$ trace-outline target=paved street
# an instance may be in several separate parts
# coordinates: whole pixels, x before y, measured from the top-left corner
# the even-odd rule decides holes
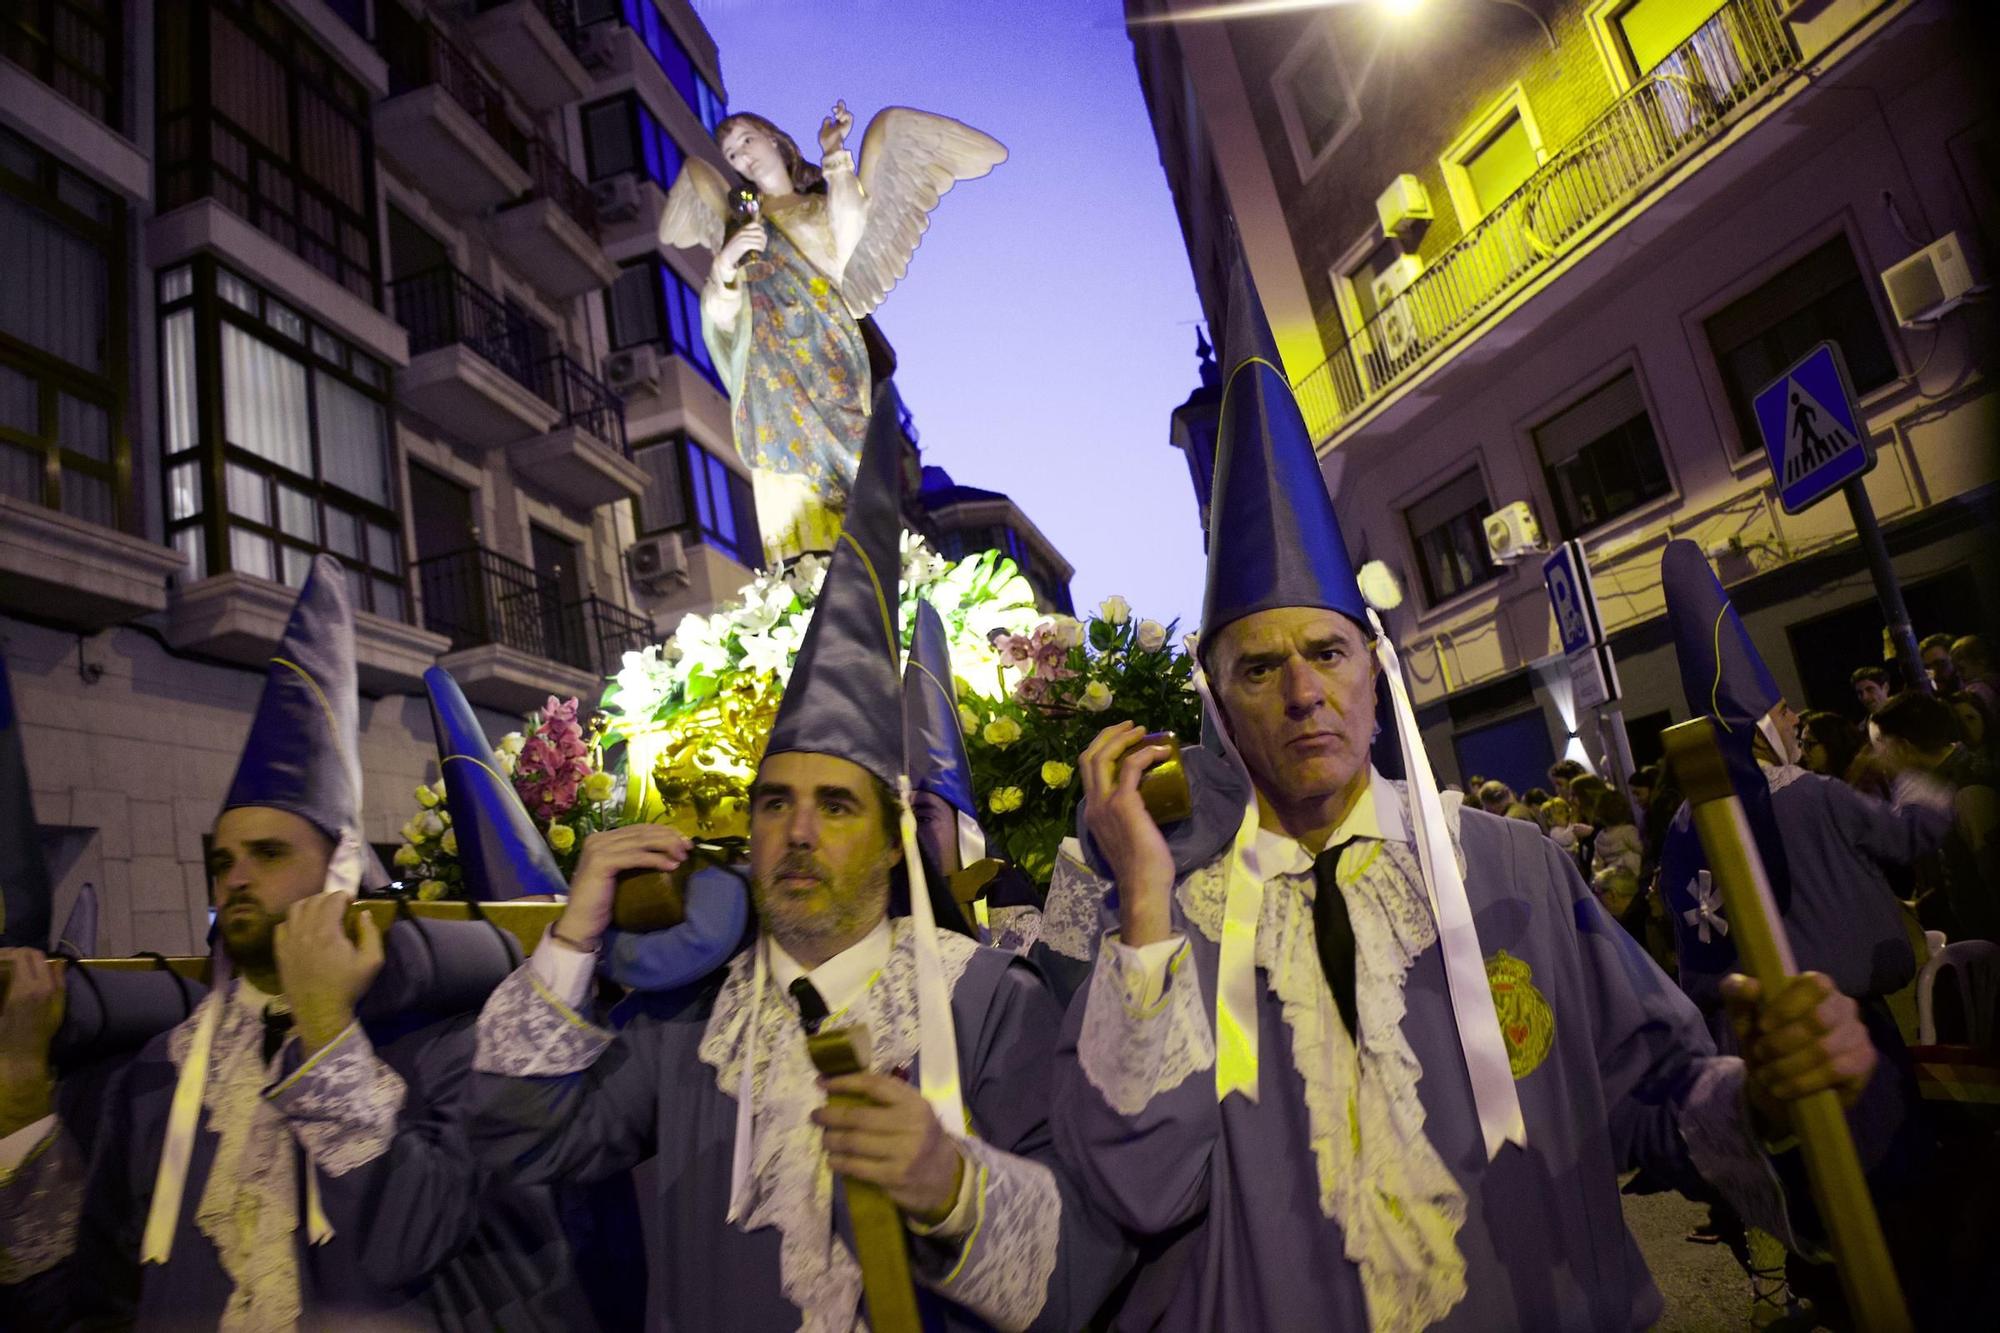
[[[1748,1328],[1749,1283],[1724,1246],[1688,1244],[1684,1236],[1706,1218],[1706,1209],[1672,1193],[1624,1197],[1625,1214],[1665,1300],[1665,1311],[1658,1328],[1665,1333],[1704,1333]]]

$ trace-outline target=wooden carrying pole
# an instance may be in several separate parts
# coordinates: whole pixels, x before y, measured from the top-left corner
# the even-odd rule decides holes
[[[1664,746],[1688,802],[1712,878],[1719,889],[1739,957],[1766,997],[1777,994],[1798,971],[1742,802],[1734,789],[1710,719],[1700,718],[1668,728],[1663,734]],[[1855,1327],[1865,1333],[1901,1333],[1912,1325],[1836,1090],[1828,1089],[1788,1103],[1817,1206],[1829,1232],[1839,1278]]]
[[[853,1230],[867,1308],[867,1324],[874,1333],[920,1333],[921,1325],[909,1263],[904,1222],[899,1209],[879,1185],[844,1177],[840,1178]],[[826,1029],[808,1037],[808,1051],[816,1068],[829,1078],[868,1070],[868,1039],[865,1029]],[[829,1105],[868,1105],[866,1099],[848,1095],[829,1096]]]

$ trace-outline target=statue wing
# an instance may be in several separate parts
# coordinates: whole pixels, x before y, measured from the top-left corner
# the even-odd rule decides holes
[[[866,220],[860,238],[842,273],[841,292],[856,318],[872,312],[903,277],[939,200],[958,181],[982,177],[1007,157],[1007,149],[994,138],[953,119],[904,107],[887,107],[874,116],[864,136],[858,174],[866,200]]]
[[[729,185],[720,171],[701,158],[689,155],[669,192],[659,227],[659,238],[662,243],[681,248],[701,248],[713,254],[725,240]]]

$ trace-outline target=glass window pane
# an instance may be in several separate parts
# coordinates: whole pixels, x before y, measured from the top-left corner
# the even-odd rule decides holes
[[[322,328],[313,326],[311,339],[314,352],[325,360],[338,364],[344,364],[345,345],[337,338]]]
[[[0,255],[5,255],[6,291],[0,302],[0,331],[71,364],[93,372],[103,371],[109,320],[108,296],[109,270],[104,252],[93,243],[58,225],[45,214],[8,194],[0,194]]]
[[[232,527],[230,531],[230,557],[233,570],[258,577],[275,580],[273,543],[267,538],[240,528]]]
[[[372,583],[374,596],[373,613],[391,619],[406,619],[403,588],[400,582],[377,578]]]
[[[44,456],[39,452],[0,442],[0,493],[29,503],[40,504],[44,502]]]
[[[387,440],[387,414],[382,404],[326,373],[313,375],[318,398],[321,467],[324,480],[351,493],[384,505],[391,503]]]
[[[167,317],[163,322],[162,356],[166,422],[166,450],[170,454],[194,447],[197,442],[196,379],[194,343],[194,311],[184,310]]]
[[[233,516],[266,525],[271,523],[267,482],[263,476],[239,465],[232,463],[226,465],[225,477],[226,499],[229,513]]]
[[[661,333],[651,265],[640,263],[623,269],[610,290],[607,310],[611,346],[615,350],[659,340]]]
[[[257,293],[251,285],[227,269],[218,269],[216,287],[218,295],[226,302],[254,316],[257,312]]]
[[[166,483],[169,522],[190,518],[200,514],[202,506],[199,463],[188,462],[176,465],[168,470]]]
[[[319,543],[316,518],[316,506],[312,496],[281,483],[278,487],[279,511],[279,527],[286,533],[315,545]]]
[[[339,554],[353,558],[359,558],[361,553],[361,540],[359,534],[359,519],[351,513],[330,506],[325,509],[326,545]]]
[[[648,483],[639,496],[639,528],[642,533],[649,534],[680,527],[686,520],[681,478],[681,442],[668,440],[636,449],[633,456],[648,476]]]
[[[368,530],[369,562],[379,569],[393,572],[400,568],[397,556],[397,541],[395,533],[388,528],[370,524]]]
[[[632,136],[633,113],[631,101],[627,95],[585,108],[581,115],[590,179],[594,181],[635,169],[639,164]]]
[[[71,208],[100,223],[108,222],[115,213],[116,203],[111,195],[68,169],[58,169],[55,191],[59,200]]]
[[[1635,0],[1617,15],[1616,22],[1624,38],[1636,72],[1643,74],[1649,72],[1691,36],[1719,7],[1720,0]]]
[[[33,378],[9,366],[0,365],[0,427],[12,429],[28,435],[41,435],[39,417],[38,384]]]
[[[1316,41],[1288,78],[1287,87],[1308,152],[1315,157],[1327,148],[1355,115],[1330,40],[1322,39]]]
[[[206,553],[203,529],[197,526],[182,529],[175,533],[172,544],[187,562],[178,577],[185,583],[194,582],[206,577]]]
[[[308,575],[312,560],[311,554],[303,549],[289,545],[279,547],[282,559],[283,582],[292,587],[302,587]]]
[[[193,293],[193,279],[191,267],[183,265],[165,273],[161,279],[160,298],[163,303],[168,303],[188,297]]]
[[[230,324],[222,325],[225,432],[230,442],[303,476],[312,476],[308,411],[306,368],[298,361]]]
[[[57,393],[59,440],[62,446],[98,462],[110,463],[112,454],[109,411],[104,407],[78,399],[66,393]]]
[[[295,311],[273,299],[266,299],[266,319],[270,326],[288,338],[301,342],[305,341],[305,323],[301,316]]]
[[[1477,204],[1483,215],[1502,202],[1526,181],[1538,165],[1524,118],[1516,112],[1463,163]]]

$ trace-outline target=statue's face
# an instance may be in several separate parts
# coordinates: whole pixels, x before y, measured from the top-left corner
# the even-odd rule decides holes
[[[1225,627],[1214,650],[1216,692],[1232,737],[1259,791],[1280,808],[1324,801],[1346,788],[1368,765],[1375,720],[1375,664],[1366,635],[1354,621],[1336,612],[1313,608],[1282,608],[1251,614]]]
[[[736,121],[727,127],[720,142],[721,151],[731,167],[758,186],[765,193],[782,193],[789,189],[790,182],[782,154],[776,142],[751,121]]]

